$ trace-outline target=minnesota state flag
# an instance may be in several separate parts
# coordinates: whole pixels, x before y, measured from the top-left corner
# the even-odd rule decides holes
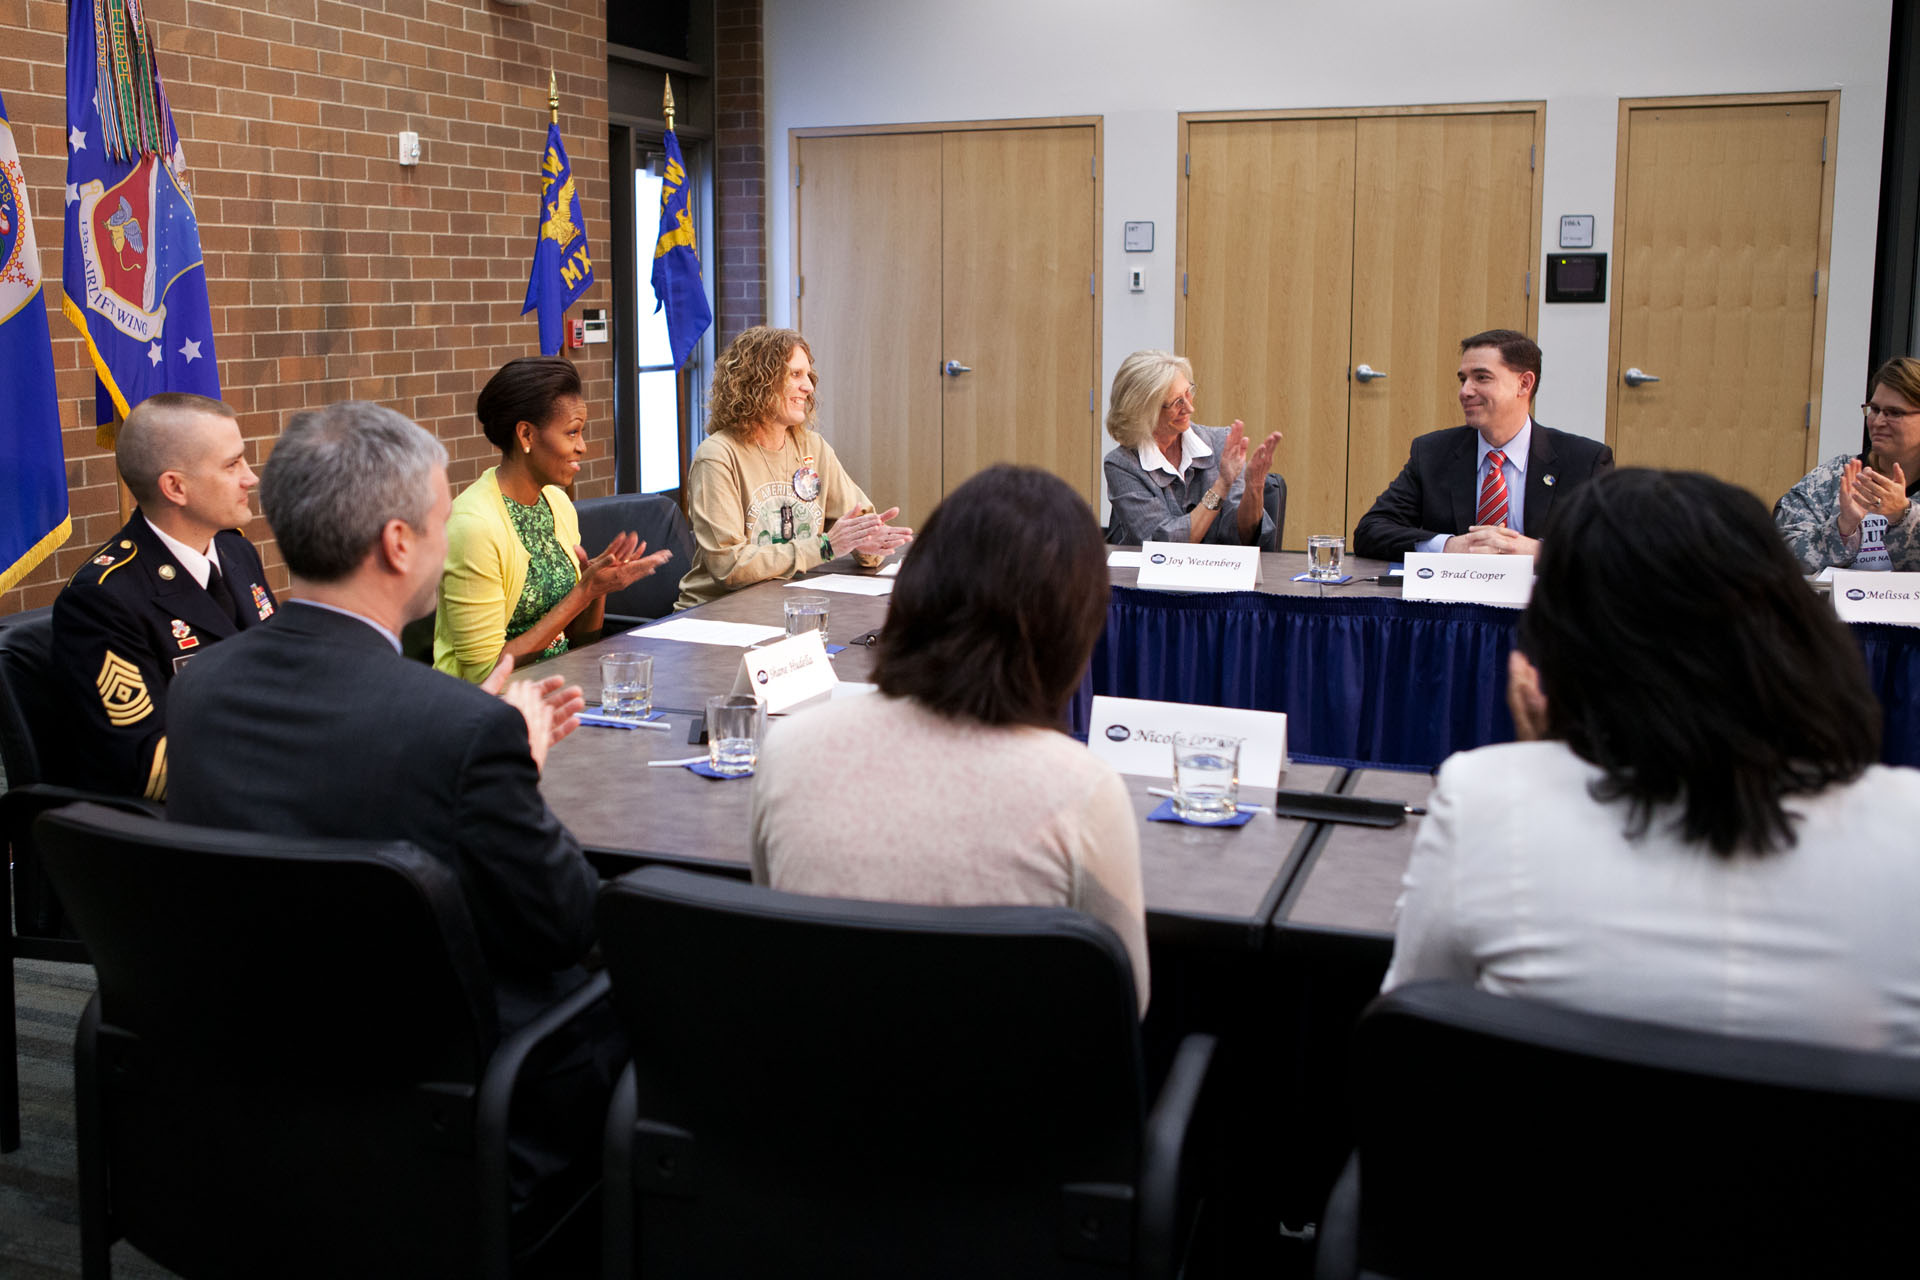
[[[660,220],[651,280],[656,297],[656,312],[665,307],[670,347],[676,369],[684,366],[689,354],[713,320],[702,282],[683,157],[672,129],[665,134],[666,165],[663,177]]]
[[[562,346],[562,322],[566,309],[594,282],[593,267],[584,234],[584,222],[581,207],[557,123],[551,124],[541,162],[541,221],[522,315],[537,308],[541,354],[558,355]]]
[[[101,446],[111,447],[117,422],[146,397],[165,390],[220,396],[204,265],[185,162],[138,0],[70,0],[67,75],[68,167],[65,197],[64,311],[83,337],[97,374],[96,418]]]
[[[71,527],[49,327],[42,291],[41,263],[32,226],[23,173],[4,103],[0,99],[0,368],[6,374],[8,411],[0,417],[0,477],[4,477],[10,499],[0,503],[0,591],[11,587],[69,538]]]

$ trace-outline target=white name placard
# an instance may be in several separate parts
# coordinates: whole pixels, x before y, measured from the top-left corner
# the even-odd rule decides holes
[[[1094,754],[1125,774],[1171,778],[1173,771],[1172,738],[1175,732],[1208,733],[1241,738],[1240,780],[1244,785],[1277,788],[1286,762],[1286,715],[1281,713],[1103,696],[1093,697],[1088,742]]]
[[[779,714],[805,701],[832,693],[838,679],[827,656],[818,630],[810,630],[793,637],[745,652],[742,672],[736,679],[735,692],[750,693],[764,700],[768,714]]]
[[[1837,617],[1846,622],[1875,622],[1920,627],[1920,573],[1859,571],[1836,569],[1832,576],[1832,600]]]
[[[1223,546],[1149,541],[1143,544],[1137,586],[1148,589],[1188,591],[1252,590],[1261,581],[1261,553],[1258,547]]]
[[[1410,600],[1465,602],[1524,607],[1530,597],[1534,576],[1534,562],[1531,556],[1412,552],[1406,555],[1403,582],[1403,598]]]

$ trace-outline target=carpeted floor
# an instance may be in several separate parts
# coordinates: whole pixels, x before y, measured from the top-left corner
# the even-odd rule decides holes
[[[22,1144],[20,1150],[0,1157],[0,1275],[12,1280],[66,1280],[80,1276],[72,1068],[72,1046],[75,1027],[94,988],[93,970],[85,965],[16,960],[14,964],[19,1045]],[[173,1276],[122,1242],[113,1251],[113,1276],[133,1280]]]

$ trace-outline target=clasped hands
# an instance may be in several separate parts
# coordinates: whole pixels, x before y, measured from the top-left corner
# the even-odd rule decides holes
[[[1503,525],[1473,525],[1465,534],[1450,536],[1444,545],[1444,552],[1458,554],[1508,554],[1538,556],[1540,544],[1538,540],[1527,537]]]
[[[1891,477],[1866,466],[1857,457],[1846,464],[1840,476],[1837,527],[1843,537],[1852,538],[1867,514],[1883,515],[1890,523],[1896,523],[1905,515],[1908,504],[1906,493],[1907,480],[1899,463],[1893,463]]]
[[[578,715],[585,707],[583,690],[577,685],[567,686],[562,676],[556,675],[537,680],[507,681],[515,663],[511,654],[503,654],[493,670],[479,687],[516,708],[526,721],[530,750],[538,771],[542,770],[549,748],[579,727]]]

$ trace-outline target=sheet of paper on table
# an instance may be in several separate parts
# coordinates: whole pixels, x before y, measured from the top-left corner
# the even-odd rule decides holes
[[[786,635],[783,627],[683,617],[674,617],[626,633],[647,638],[741,648]]]
[[[893,588],[892,578],[830,574],[799,581],[788,582],[786,586],[790,589],[809,591],[821,590],[872,596],[889,595]]]
[[[899,572],[903,562],[897,560],[887,564],[878,571],[878,576],[887,578],[896,577]]]
[[[1144,565],[1144,552],[1137,550],[1117,550],[1110,553],[1108,563],[1110,567],[1118,567],[1139,568]]]

